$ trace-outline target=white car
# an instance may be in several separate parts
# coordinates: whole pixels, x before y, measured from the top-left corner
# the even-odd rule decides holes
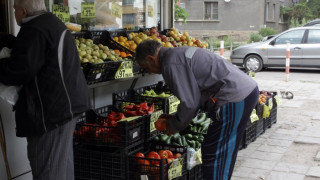
[[[247,71],[252,71],[257,72],[264,68],[271,67],[285,67],[287,43],[289,43],[290,51],[290,67],[320,67],[320,27],[310,26],[308,27],[304,27],[292,28],[279,34],[275,35],[269,39],[265,39],[265,41],[244,45],[238,47],[233,50],[230,57],[232,64],[244,67]]]

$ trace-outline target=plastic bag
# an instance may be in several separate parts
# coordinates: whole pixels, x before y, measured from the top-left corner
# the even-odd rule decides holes
[[[0,83],[0,97],[12,105],[15,105],[18,99],[18,91],[20,90],[21,86],[20,87],[16,86],[7,86]],[[1,59],[10,57],[11,49],[4,47],[0,52],[0,62],[1,60]]]
[[[201,149],[200,149],[197,151],[196,151],[192,148],[187,148],[187,170],[191,170],[194,167],[200,164],[202,164]]]

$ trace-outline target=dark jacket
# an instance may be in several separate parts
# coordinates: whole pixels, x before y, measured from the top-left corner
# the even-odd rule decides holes
[[[90,103],[88,87],[80,66],[79,56],[71,33],[67,31],[64,39],[63,48],[63,53],[62,74],[60,71],[58,60],[58,47],[62,33],[66,30],[66,26],[56,17],[50,13],[44,13],[22,24],[11,53],[11,59],[0,60],[0,82],[7,85],[23,85],[23,87],[19,92],[19,99],[15,106],[17,136],[22,137],[35,136],[40,135],[57,127],[71,120],[74,116],[87,110],[90,108]]]

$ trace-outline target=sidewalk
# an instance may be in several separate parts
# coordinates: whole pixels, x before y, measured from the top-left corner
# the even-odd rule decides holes
[[[294,96],[293,100],[282,99],[282,104],[277,110],[277,123],[272,125],[271,129],[267,129],[265,133],[260,136],[245,149],[240,150],[237,159],[232,179],[230,180],[320,180],[320,89],[320,77],[319,72],[315,73],[290,73],[290,81],[285,83],[285,72],[258,72],[255,78],[259,85],[259,89],[271,91],[283,90],[293,92]]]

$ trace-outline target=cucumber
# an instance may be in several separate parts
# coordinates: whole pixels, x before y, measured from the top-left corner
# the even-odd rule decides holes
[[[169,137],[167,134],[163,134],[160,138],[160,139],[162,142],[166,142]]]
[[[200,118],[196,120],[192,120],[193,123],[195,124],[199,124],[204,121],[206,120],[206,114],[205,113],[201,113],[200,116]]]

